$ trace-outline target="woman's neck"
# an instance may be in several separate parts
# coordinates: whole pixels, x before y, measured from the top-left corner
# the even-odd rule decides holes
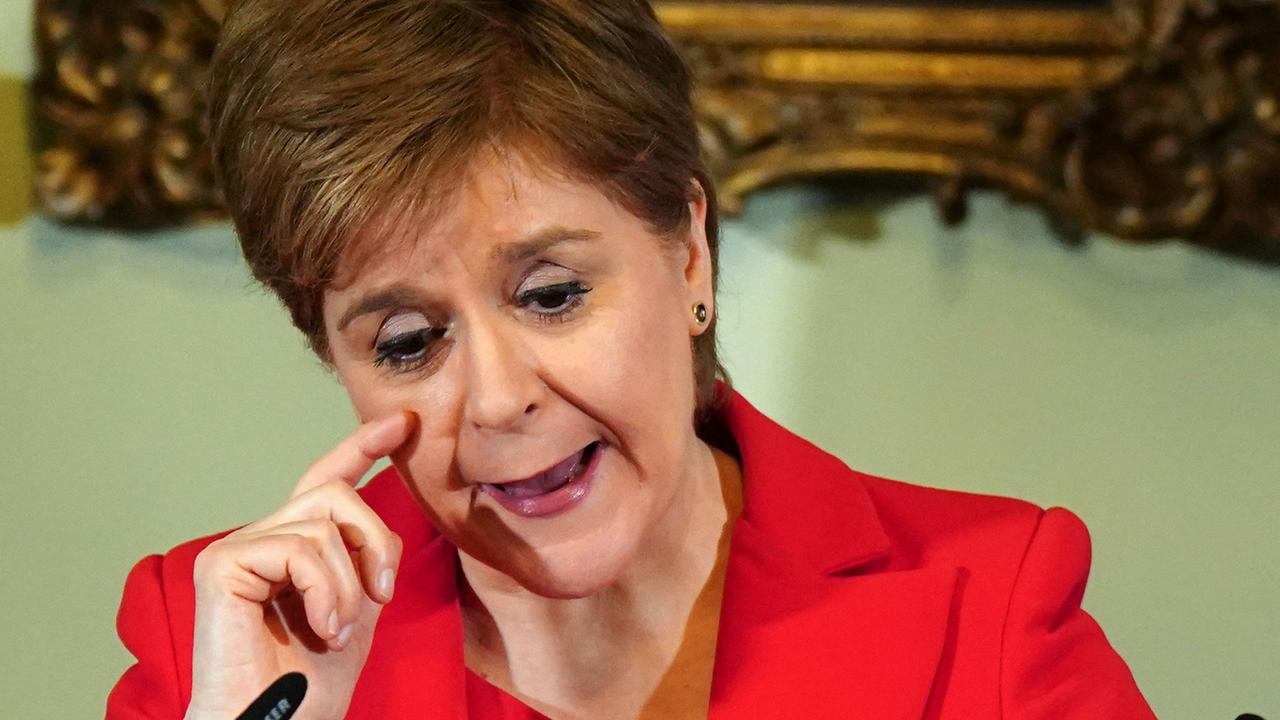
[[[729,532],[741,506],[741,481],[736,460],[697,440],[687,474],[640,553],[616,581],[592,596],[567,600],[543,598],[513,584],[509,578],[461,553],[460,597],[463,613],[467,665],[497,686],[554,717],[615,715],[640,715],[642,708],[679,704],[672,692],[690,688],[689,674],[707,676],[694,679],[693,693],[708,691]],[[684,677],[673,686],[668,670],[679,669]]]

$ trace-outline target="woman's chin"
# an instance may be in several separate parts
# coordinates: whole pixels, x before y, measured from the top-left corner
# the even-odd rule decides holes
[[[641,540],[645,517],[643,513],[600,513],[589,505],[576,509],[585,513],[583,518],[565,518],[577,522],[539,528],[541,532],[518,535],[504,527],[480,536],[459,533],[460,549],[529,592],[551,599],[570,599],[588,597],[622,581],[642,550]],[[482,539],[474,544],[467,540]]]

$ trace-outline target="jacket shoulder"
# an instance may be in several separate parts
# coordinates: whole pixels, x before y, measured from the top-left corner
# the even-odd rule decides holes
[[[1091,550],[1088,530],[1076,514],[1059,507],[1045,509],[1021,500],[925,487],[864,475],[859,477],[872,499],[882,524],[893,545],[891,564],[901,569],[948,565],[959,569],[963,591],[954,616],[956,637],[969,639],[955,645],[949,669],[953,686],[998,689],[998,697],[984,695],[982,702],[1000,707],[1003,716],[1039,720],[1066,717],[1153,719],[1129,669],[1096,622],[1081,607],[1090,568]]]
[[[871,498],[884,529],[902,560],[913,565],[925,565],[937,562],[973,568],[999,569],[1014,574],[1046,511],[1035,504],[1019,499],[921,486],[855,472]]]

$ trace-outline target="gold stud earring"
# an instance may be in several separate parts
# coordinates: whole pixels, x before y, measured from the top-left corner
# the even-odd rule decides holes
[[[708,317],[708,313],[706,305],[702,303],[696,303],[692,308],[693,315],[698,324],[706,324]]]

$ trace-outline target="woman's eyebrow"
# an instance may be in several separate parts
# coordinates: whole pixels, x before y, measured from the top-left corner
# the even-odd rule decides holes
[[[564,243],[579,243],[595,241],[600,237],[600,233],[584,229],[572,229],[561,226],[554,226],[536,232],[518,240],[498,245],[492,250],[492,258],[497,261],[513,264],[541,253],[553,246]]]
[[[403,285],[393,285],[363,297],[349,308],[338,323],[338,331],[342,332],[355,319],[363,315],[411,303],[418,296],[410,287]]]
[[[518,240],[498,245],[492,250],[492,256],[496,260],[512,264],[536,255],[556,245],[567,243],[579,243],[595,241],[601,234],[592,230],[566,228],[562,226],[554,226],[534,233]],[[363,315],[410,303],[418,296],[411,287],[404,285],[393,285],[363,297],[353,304],[339,320],[337,330],[342,333],[352,321]]]

